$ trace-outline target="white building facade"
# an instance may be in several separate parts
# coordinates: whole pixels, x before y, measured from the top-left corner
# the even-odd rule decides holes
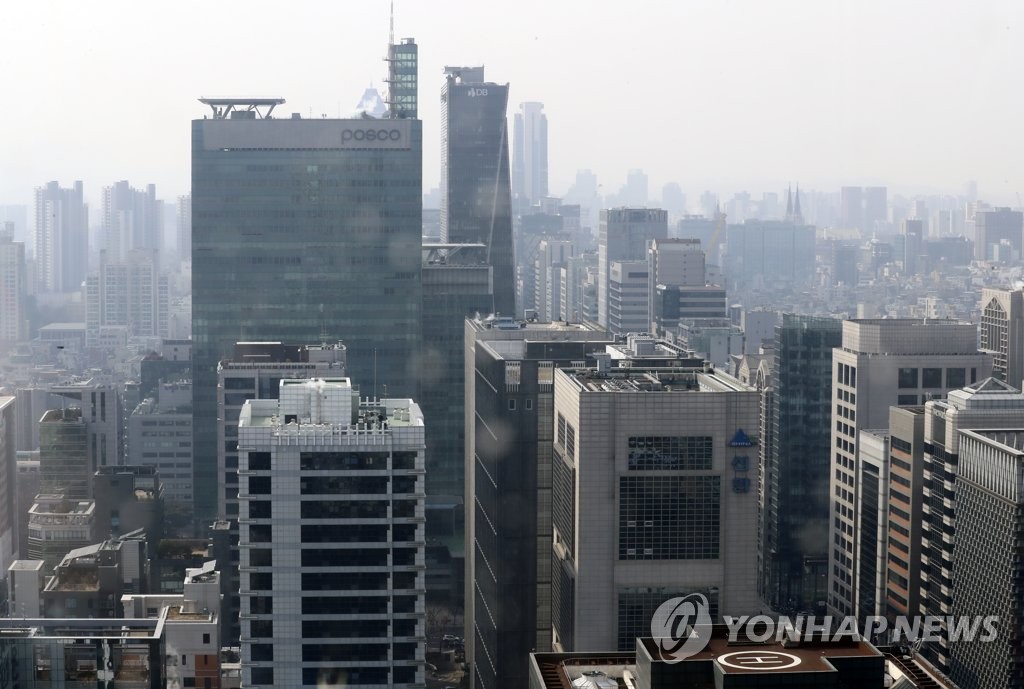
[[[247,401],[239,419],[241,622],[242,684],[248,687],[305,687],[380,684],[396,687],[425,687],[424,428],[422,412],[412,399],[386,399],[361,402],[347,377],[280,381],[280,399]]]

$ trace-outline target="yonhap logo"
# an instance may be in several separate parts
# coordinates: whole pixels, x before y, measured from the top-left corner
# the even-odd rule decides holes
[[[341,139],[343,144],[353,142],[397,142],[401,140],[402,134],[400,130],[396,128],[390,129],[346,129],[342,131]]]
[[[695,594],[668,599],[658,607],[651,620],[651,634],[658,647],[662,662],[677,663],[703,650],[711,637],[712,623],[707,598],[702,594]]]

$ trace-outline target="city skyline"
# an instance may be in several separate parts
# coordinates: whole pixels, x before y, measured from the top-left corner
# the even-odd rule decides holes
[[[790,180],[800,180],[803,188],[835,189],[848,184],[957,193],[968,179],[976,179],[983,198],[1012,204],[1024,182],[1011,166],[1024,144],[1012,125],[1024,111],[1024,101],[1007,88],[1024,49],[1015,36],[1024,8],[987,3],[929,13],[872,2],[807,6],[794,2],[743,5],[741,13],[715,4],[648,3],[644,9],[562,3],[552,8],[528,1],[504,18],[502,33],[488,32],[489,8],[452,0],[439,7],[400,2],[395,8],[397,36],[413,35],[421,46],[420,110],[424,125],[424,187],[437,186],[440,161],[439,116],[443,64],[481,64],[510,85],[510,107],[529,100],[543,102],[550,119],[551,193],[559,195],[571,184],[577,169],[594,169],[605,193],[615,193],[629,169],[641,167],[651,176],[651,189],[676,180],[693,198],[699,190],[776,190]],[[28,204],[32,189],[50,180],[84,180],[88,199],[95,205],[103,187],[119,179],[155,184],[166,199],[188,191],[187,121],[204,113],[198,96],[280,95],[286,98],[285,114],[350,116],[367,84],[384,87],[383,45],[388,29],[388,3],[378,0],[352,16],[341,7],[308,2],[285,14],[205,6],[201,23],[181,4],[149,6],[143,19],[126,3],[104,3],[103,11],[44,3],[11,7],[8,54],[18,56],[18,71],[5,70],[9,136],[0,149],[0,201]],[[451,31],[444,18],[453,14],[481,31]],[[58,94],[53,102],[88,103],[74,112],[39,99],[39,93]],[[265,37],[271,50],[229,48]],[[130,31],[142,19],[160,31]],[[947,93],[951,108],[927,107]],[[615,42],[630,46],[627,51],[598,49]],[[181,50],[183,42],[212,50]],[[576,26],[569,38],[559,27]]]

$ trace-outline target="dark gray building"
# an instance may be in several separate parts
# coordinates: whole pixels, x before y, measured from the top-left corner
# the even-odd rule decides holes
[[[447,243],[481,243],[485,245],[494,285],[493,311],[505,315],[515,314],[515,267],[512,231],[509,149],[506,112],[509,85],[486,82],[482,67],[445,67],[446,80],[441,95],[441,241]]]
[[[424,245],[423,282],[423,370],[421,375],[420,404],[426,420],[426,453],[427,533],[449,541],[451,554],[461,561],[463,540],[464,454],[465,449],[464,408],[465,383],[464,342],[465,320],[490,311],[492,296],[491,269],[481,248],[471,245]],[[428,577],[428,598],[433,599],[440,591],[431,586],[433,577]]]
[[[762,445],[763,487],[761,511],[761,597],[773,608],[784,615],[815,608],[818,601],[825,601],[828,557],[829,486],[830,452],[832,348],[841,345],[842,333],[841,322],[834,319],[784,314],[780,325],[776,326],[770,378],[762,384],[762,417],[766,428]]]
[[[1024,429],[982,431],[960,430],[960,458],[957,478],[957,530],[953,556],[956,567],[953,574],[952,612],[961,616],[998,616],[998,634],[994,640],[963,640],[951,643],[950,675],[961,689],[983,689],[987,687],[1024,688],[1024,652],[1020,640],[1020,630],[1024,628],[1024,532]]]
[[[416,389],[420,317],[420,245],[422,190],[422,128],[418,119],[330,119],[270,118],[270,111],[284,99],[204,100],[213,110],[213,118],[192,121],[192,162],[194,458],[196,519],[207,525],[216,513],[217,364],[238,340],[275,340],[287,342],[346,341],[350,368],[366,395],[412,396]]]
[[[466,420],[473,442],[467,449],[467,468],[473,484],[468,485],[467,520],[472,520],[472,552],[467,554],[467,634],[472,634],[474,684],[478,687],[524,687],[527,683],[527,666],[522,660],[535,648],[551,647],[551,614],[549,600],[540,594],[550,588],[551,558],[537,556],[551,551],[551,464],[553,433],[553,379],[555,367],[585,364],[592,354],[611,344],[606,333],[587,326],[491,319],[465,320],[467,396]]]

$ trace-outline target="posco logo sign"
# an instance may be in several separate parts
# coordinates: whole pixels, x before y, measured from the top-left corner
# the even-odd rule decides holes
[[[354,141],[358,142],[399,141],[402,139],[402,133],[397,129],[347,129],[342,132],[342,144]]]
[[[375,122],[362,122],[347,124],[341,131],[341,148],[358,149],[405,149],[409,147],[411,132],[409,121],[384,120]]]

